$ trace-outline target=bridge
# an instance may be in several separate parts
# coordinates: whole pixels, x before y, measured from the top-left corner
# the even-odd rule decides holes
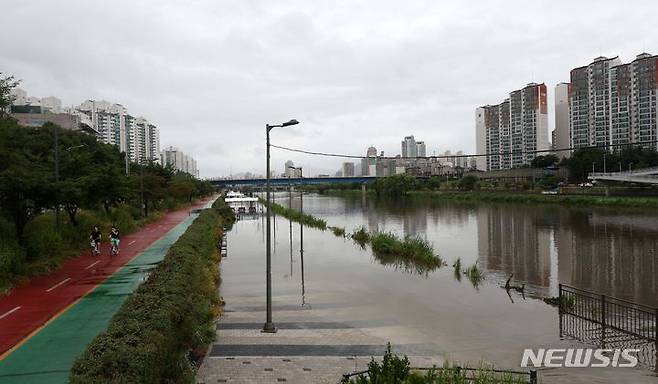
[[[650,168],[645,168],[631,171],[596,173],[590,173],[587,179],[598,181],[610,181],[645,184],[658,184],[658,167],[652,167]]]
[[[271,178],[269,183],[273,186],[304,185],[334,183],[365,183],[376,180],[377,176],[361,176],[359,177],[314,177],[292,178]],[[266,184],[266,178],[258,178],[256,179],[214,179],[208,180],[216,187],[220,187],[257,186],[261,186]]]

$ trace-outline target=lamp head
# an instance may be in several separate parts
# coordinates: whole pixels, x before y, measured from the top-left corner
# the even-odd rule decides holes
[[[299,122],[297,120],[293,119],[286,122],[284,123],[280,126],[285,127],[299,124]]]

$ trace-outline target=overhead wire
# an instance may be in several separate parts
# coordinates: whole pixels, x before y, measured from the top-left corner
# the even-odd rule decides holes
[[[616,144],[600,145],[580,147],[571,147],[554,149],[526,151],[521,150],[506,152],[498,152],[481,154],[441,155],[407,157],[397,156],[374,156],[380,159],[447,159],[461,158],[498,156],[549,153],[588,149],[601,149],[613,147],[628,147],[632,146],[658,143],[658,140],[650,140],[630,143]],[[353,155],[306,150],[271,144],[269,146],[287,151],[311,155],[329,157],[357,159],[361,159],[368,158],[368,156]]]

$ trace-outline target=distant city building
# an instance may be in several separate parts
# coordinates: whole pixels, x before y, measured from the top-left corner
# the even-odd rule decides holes
[[[197,161],[192,157],[184,153],[177,148],[172,146],[170,146],[160,152],[160,161],[163,166],[170,165],[174,167],[178,171],[186,173],[198,178],[199,176],[199,172],[197,166]]]
[[[301,175],[302,171],[300,169],[296,169],[294,164],[291,160],[287,160],[285,164],[285,170],[283,174],[284,177],[294,178],[298,178],[302,176]]]
[[[643,142],[642,146],[646,148],[658,149],[658,107],[658,56],[642,53],[631,63],[623,64],[619,58],[596,57],[592,63],[585,66],[573,69],[570,74],[570,83],[566,85],[568,89],[568,109],[570,146],[576,148],[591,146],[600,146],[610,149],[620,144]],[[564,142],[564,137],[559,130],[557,136],[560,143]],[[559,115],[562,120],[565,113],[562,108]],[[556,97],[556,122],[558,113],[557,108],[558,99]]]
[[[12,104],[9,110],[12,115],[17,121],[19,125],[31,127],[40,127],[49,122],[57,125],[65,129],[76,130],[80,130],[90,134],[97,135],[98,133],[93,127],[91,120],[85,117],[63,111],[61,105],[61,101],[55,97],[35,98],[37,97],[28,97],[27,92],[19,88],[15,88],[10,92],[13,100]]]
[[[376,174],[377,150],[374,146],[370,146],[367,150],[365,158],[361,159],[361,176],[375,176]]]
[[[106,101],[87,100],[77,107],[72,109],[70,113],[83,115],[89,118],[101,141],[118,146],[122,152],[126,153],[131,161],[139,163],[151,161],[160,162],[160,141],[158,128],[143,117],[135,117],[129,114],[127,110],[123,105]]]
[[[480,107],[476,108],[476,153],[483,156],[477,158],[477,169],[486,171],[493,170],[515,168],[530,164],[537,155],[535,151],[549,150],[548,135],[547,104],[546,85],[531,83],[522,89],[511,92],[508,99],[499,104]]]
[[[401,151],[402,157],[414,158],[418,156],[418,151],[417,144],[415,140],[413,135],[409,136],[406,136],[401,143]]]
[[[420,141],[416,142],[416,153],[417,157],[425,157],[426,155],[426,147],[424,141]]]
[[[342,176],[345,177],[354,177],[355,175],[355,167],[354,163],[350,162],[344,162],[342,165]]]

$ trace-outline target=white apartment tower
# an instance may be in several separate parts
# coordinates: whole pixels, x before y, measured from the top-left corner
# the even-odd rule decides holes
[[[166,148],[159,153],[161,163],[165,166],[170,165],[178,171],[186,173],[194,177],[198,177],[199,175],[196,159],[184,153],[175,147],[171,146]]]
[[[487,105],[476,109],[476,154],[485,156],[478,156],[476,161],[477,169],[484,171],[515,168],[530,164],[537,155],[536,151],[549,150],[548,133],[547,102],[547,93],[545,84],[530,83],[524,88],[511,92],[508,99],[497,105]]]
[[[618,57],[613,58],[599,57],[587,66],[576,68],[571,71],[568,95],[570,144],[575,148],[598,146],[611,150],[628,143],[637,143],[646,148],[657,149],[658,131],[658,56],[642,53],[631,63],[623,64]]]
[[[91,120],[92,127],[98,131],[99,139],[104,142],[118,146],[121,152],[125,152],[132,162],[146,162],[151,161],[158,162],[160,158],[159,132],[156,126],[141,117],[137,118],[129,114],[126,108],[120,104],[101,101],[87,100],[76,108],[76,113],[83,114]]]

